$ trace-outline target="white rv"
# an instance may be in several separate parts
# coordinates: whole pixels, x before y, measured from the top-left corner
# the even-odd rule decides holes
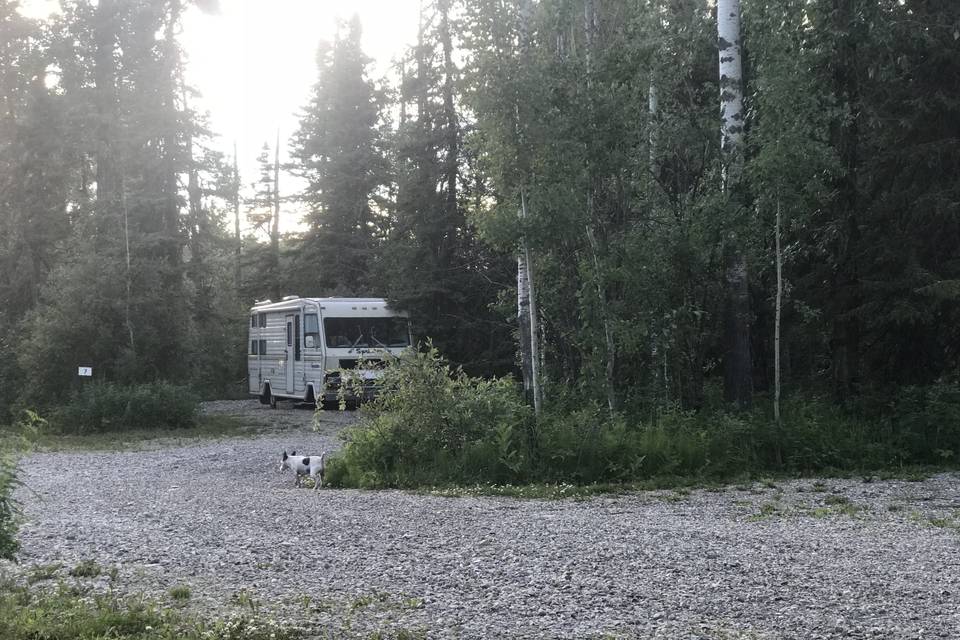
[[[249,325],[248,366],[249,392],[259,397],[261,403],[276,407],[277,399],[291,399],[316,403],[337,401],[340,382],[340,369],[360,369],[359,374],[370,384],[377,375],[376,367],[386,354],[398,355],[412,343],[406,314],[390,310],[383,298],[300,298],[296,296],[285,296],[279,303],[267,300],[256,303],[250,310]]]

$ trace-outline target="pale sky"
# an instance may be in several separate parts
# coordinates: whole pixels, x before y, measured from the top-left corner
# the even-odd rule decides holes
[[[280,132],[282,162],[287,159],[287,142],[297,126],[298,112],[306,105],[317,74],[315,54],[320,40],[333,40],[337,17],[349,18],[354,12],[359,15],[363,28],[363,47],[366,54],[375,60],[370,70],[374,80],[390,72],[391,63],[416,39],[420,0],[220,0],[219,15],[206,15],[193,8],[186,14],[181,41],[187,53],[187,80],[202,94],[198,109],[209,111],[211,127],[219,136],[214,145],[230,157],[236,141],[242,182],[245,186],[258,179],[256,158],[265,140],[273,147],[278,128]],[[59,6],[58,0],[21,0],[22,12],[33,17],[45,17]],[[292,229],[299,214],[292,211],[282,218],[284,228]],[[291,180],[281,176],[281,195],[287,195],[284,183]]]

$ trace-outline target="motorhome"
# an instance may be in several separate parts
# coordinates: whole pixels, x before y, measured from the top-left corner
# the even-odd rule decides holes
[[[259,397],[261,403],[276,407],[277,401],[286,399],[320,403],[338,402],[341,370],[354,370],[370,389],[385,358],[398,355],[412,344],[407,315],[390,309],[383,298],[301,298],[297,296],[285,296],[280,302],[258,301],[249,311],[248,377],[250,393]]]

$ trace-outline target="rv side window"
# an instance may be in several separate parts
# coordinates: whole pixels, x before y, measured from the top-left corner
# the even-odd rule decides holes
[[[265,339],[261,339],[260,341],[259,339],[259,354],[262,355],[266,355],[267,351],[266,344],[267,346],[267,342]]]
[[[266,315],[265,313],[262,313],[258,314],[259,323],[259,327],[264,328],[267,326]]]
[[[317,314],[304,314],[304,338],[305,346],[309,348],[313,347],[317,348],[320,347],[320,340],[318,318]]]
[[[250,345],[250,354],[253,355],[258,355],[258,341],[255,340],[251,340]]]
[[[256,328],[257,326],[257,316],[255,315],[251,315],[250,318],[250,324],[251,328]]]

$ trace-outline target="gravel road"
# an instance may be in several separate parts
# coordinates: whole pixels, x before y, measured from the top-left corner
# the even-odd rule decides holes
[[[539,501],[504,498],[450,498],[393,491],[312,490],[293,487],[293,476],[276,471],[282,449],[312,454],[338,447],[337,432],[355,416],[326,411],[321,432],[311,430],[312,411],[283,405],[275,411],[251,401],[208,402],[206,411],[246,416],[264,427],[255,437],[161,442],[139,451],[36,453],[22,461],[26,520],[21,530],[21,565],[3,565],[23,579],[39,565],[59,563],[58,577],[72,582],[66,571],[87,558],[117,570],[116,587],[170,602],[169,588],[186,584],[192,591],[189,608],[221,615],[256,606],[319,637],[365,637],[377,629],[393,635],[403,630],[439,638],[575,638],[608,636],[630,638],[960,638],[960,475],[940,475],[923,481],[803,480],[687,492],[651,492],[577,500]],[[109,577],[85,579],[96,588],[107,588]]]

